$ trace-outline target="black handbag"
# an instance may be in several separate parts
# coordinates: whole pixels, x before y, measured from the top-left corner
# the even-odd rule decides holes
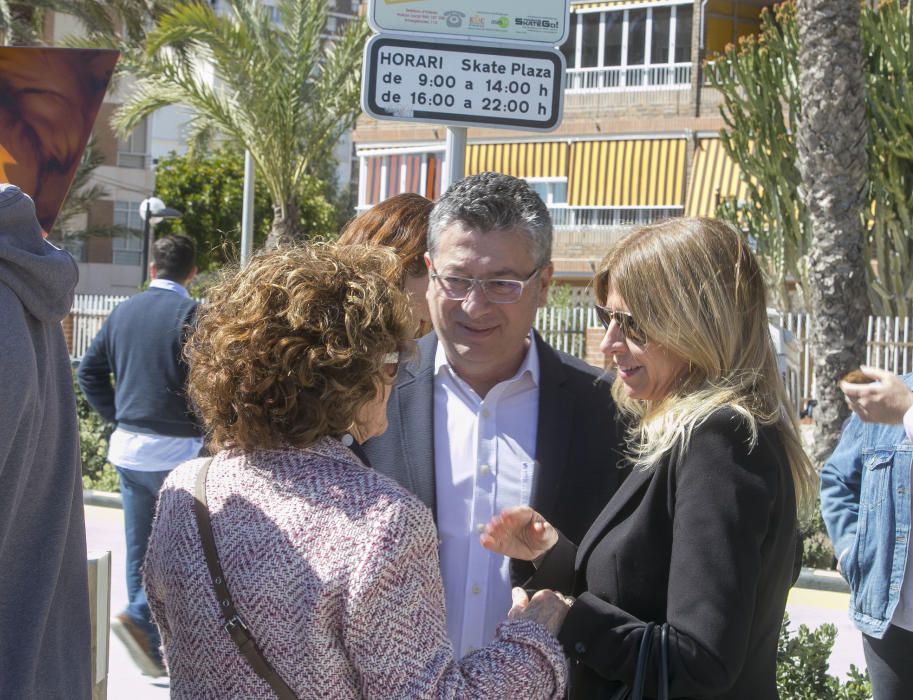
[[[608,700],[643,700],[646,677],[646,671],[653,646],[653,639],[656,629],[656,623],[648,622],[645,628],[639,649],[634,680],[632,686],[623,686],[615,691]],[[668,677],[668,623],[664,623],[659,627],[660,641],[660,659],[657,683],[657,700],[669,700]]]

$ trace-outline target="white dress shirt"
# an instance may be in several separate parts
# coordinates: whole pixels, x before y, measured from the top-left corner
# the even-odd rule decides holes
[[[169,471],[183,462],[197,457],[203,445],[203,438],[189,437],[178,437],[139,433],[116,427],[110,438],[107,456],[108,461],[117,467],[138,471]],[[162,279],[155,279],[150,282],[149,287],[168,290],[190,299],[189,293],[185,287],[174,281]]]
[[[442,344],[438,344],[435,359],[434,392],[434,445],[437,521],[440,540],[440,560],[445,593],[448,633],[458,658],[493,640],[497,624],[505,619],[511,605],[511,588],[508,558],[486,551],[479,542],[479,534],[491,517],[507,507],[529,503],[535,468],[540,369],[535,343],[531,336],[529,349],[521,366],[513,377],[494,386],[483,399],[449,367]]]

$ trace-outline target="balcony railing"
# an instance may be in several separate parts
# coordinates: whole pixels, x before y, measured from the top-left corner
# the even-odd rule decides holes
[[[567,69],[566,92],[592,91],[631,90],[684,89],[690,88],[692,67],[690,63],[592,68],[579,68]]]
[[[684,208],[680,206],[674,207],[578,207],[561,204],[553,204],[548,207],[555,229],[606,228],[646,224],[665,218],[681,216]]]

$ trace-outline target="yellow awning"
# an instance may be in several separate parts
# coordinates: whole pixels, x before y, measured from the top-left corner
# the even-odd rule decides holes
[[[607,141],[585,141],[572,144],[568,190],[568,202],[571,206],[676,207],[682,206],[686,143],[684,139],[660,139],[651,139]]]
[[[747,193],[747,186],[740,178],[740,168],[726,153],[719,138],[700,139],[694,156],[685,211],[685,216],[698,216],[715,217],[718,203],[724,198],[734,197],[738,200],[745,200]]]
[[[487,171],[499,172],[521,178],[566,178],[568,170],[568,144],[564,142],[469,144],[466,151],[465,172],[467,176]]]

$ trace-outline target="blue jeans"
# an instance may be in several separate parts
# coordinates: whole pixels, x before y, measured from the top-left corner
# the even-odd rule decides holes
[[[128,596],[128,604],[124,612],[130,619],[149,635],[152,650],[157,650],[160,644],[158,632],[151,618],[151,614],[142,582],[142,570],[160,488],[170,471],[141,471],[116,467],[119,477],[124,516],[126,545],[126,577]]]

